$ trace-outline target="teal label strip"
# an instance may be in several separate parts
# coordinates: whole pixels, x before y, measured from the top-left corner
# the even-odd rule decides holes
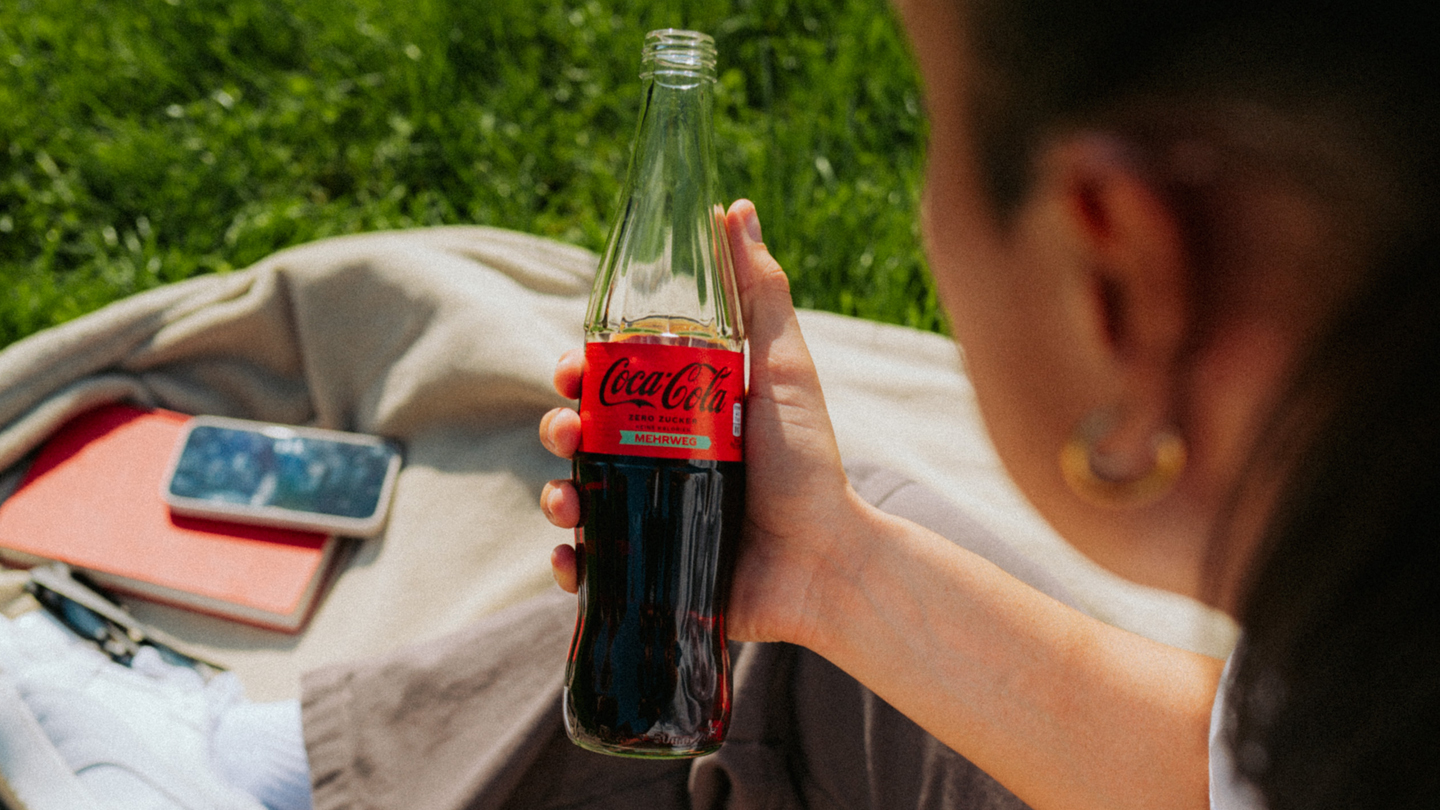
[[[669,447],[708,450],[711,446],[711,440],[708,436],[683,434],[662,433],[621,430],[620,444],[656,447]]]

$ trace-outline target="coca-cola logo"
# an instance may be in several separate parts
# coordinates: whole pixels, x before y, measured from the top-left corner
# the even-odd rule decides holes
[[[720,413],[725,406],[727,391],[723,385],[731,375],[731,369],[718,367],[704,362],[692,362],[673,372],[655,369],[632,368],[630,357],[621,357],[611,364],[603,374],[598,390],[600,404],[606,406],[629,405],[673,411]]]

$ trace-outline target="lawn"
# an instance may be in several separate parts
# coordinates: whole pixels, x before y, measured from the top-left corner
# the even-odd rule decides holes
[[[644,31],[661,27],[691,27],[714,34],[721,56],[716,118],[721,181],[726,197],[749,196],[760,208],[767,242],[791,275],[797,304],[927,329],[943,328],[919,246],[916,218],[925,127],[914,72],[886,0],[711,0],[707,2],[456,0],[6,0],[0,6],[0,315],[0,346],[140,290],[195,275],[239,269],[282,247],[337,234],[444,224],[485,224],[536,233],[599,250],[609,225],[638,111],[638,57]]]

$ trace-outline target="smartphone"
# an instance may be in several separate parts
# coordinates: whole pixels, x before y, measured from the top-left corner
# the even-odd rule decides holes
[[[401,460],[400,447],[391,441],[371,435],[211,416],[194,416],[183,429],[162,487],[162,496],[175,514],[363,537],[374,536],[383,528]]]

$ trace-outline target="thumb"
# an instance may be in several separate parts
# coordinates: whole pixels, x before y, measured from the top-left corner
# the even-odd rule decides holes
[[[749,200],[741,199],[732,204],[726,216],[727,231],[735,265],[736,281],[750,353],[749,399],[814,408],[824,414],[824,401],[811,357],[802,335],[791,297],[788,277],[762,241],[760,225],[755,207]]]
[[[736,281],[741,300],[742,314],[747,332],[752,332],[757,326],[757,316],[767,316],[766,327],[771,326],[770,320],[774,319],[782,322],[787,319],[785,309],[791,309],[789,282],[783,270],[763,242],[760,223],[754,204],[746,199],[739,199],[732,204],[726,216],[727,233],[735,263]]]

